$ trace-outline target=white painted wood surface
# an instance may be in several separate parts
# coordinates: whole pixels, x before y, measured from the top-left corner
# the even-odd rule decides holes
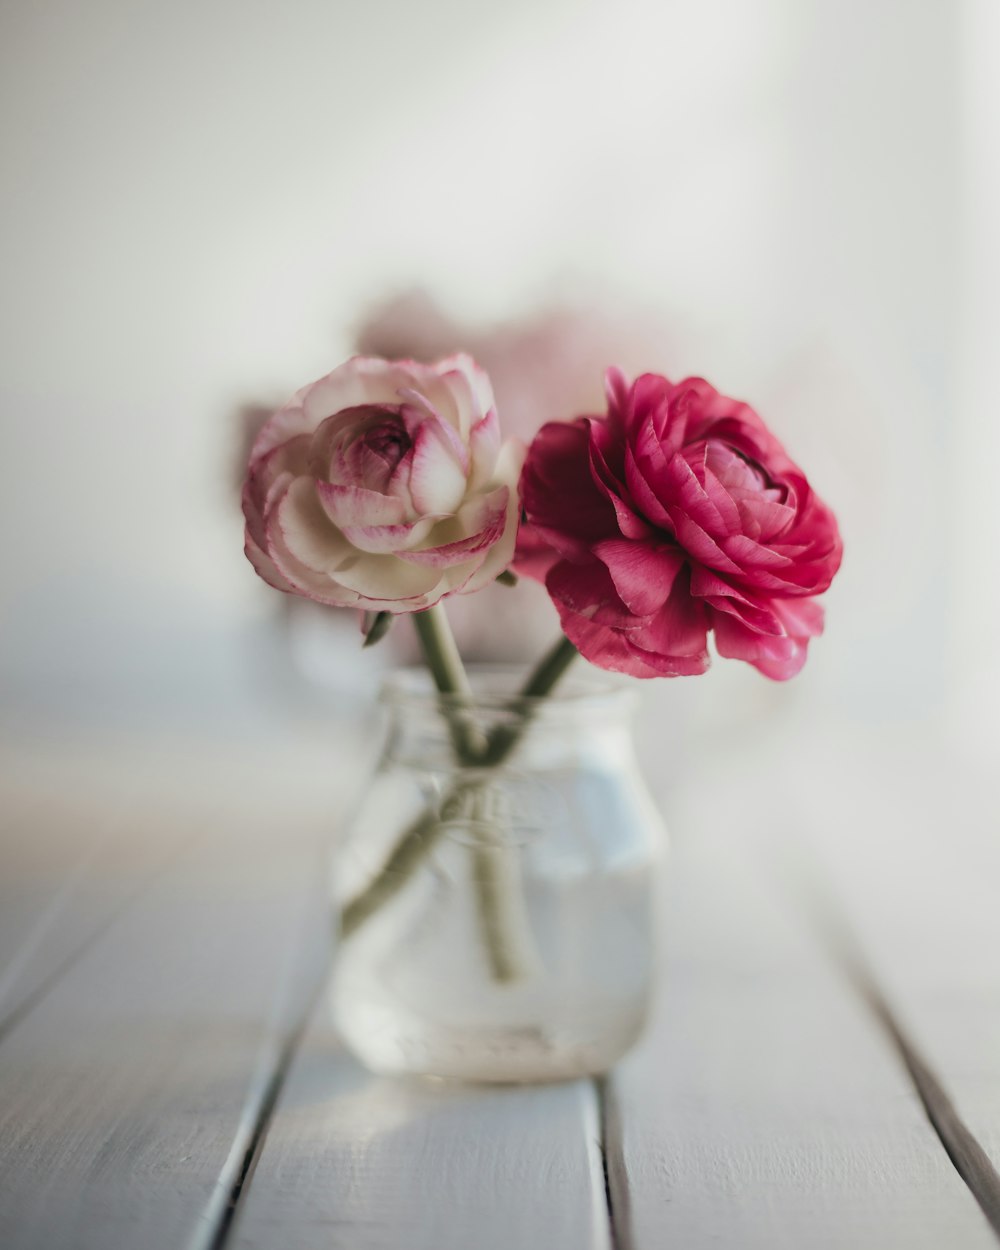
[[[592,1081],[519,1088],[464,1087],[372,1077],[340,1050],[321,1002],[272,1124],[235,1233],[238,1250],[393,1250],[404,1246],[419,1250],[545,1248],[552,1250],[610,1250],[597,1100]]]
[[[826,944],[802,885],[813,876],[845,912],[890,1000],[995,1160],[1000,1122],[1000,933],[995,902],[1000,856],[991,818],[968,778],[953,792],[905,750],[878,754],[834,734],[827,743],[758,742],[719,781],[709,762],[661,795],[676,835],[665,910],[666,955],[662,1001],[650,1035],[609,1079],[604,1129],[614,1233],[604,1192],[599,1088],[589,1081],[537,1089],[468,1089],[370,1078],[338,1048],[321,998],[300,1038],[329,947],[324,862],[342,779],[359,780],[359,744],[326,744],[304,768],[300,749],[277,758],[188,750],[116,798],[109,789],[80,805],[64,766],[19,770],[4,786],[10,824],[0,843],[0,982],[16,1015],[0,1042],[0,1246],[59,1250],[63,1247],[292,1250],[296,1247],[572,1247],[629,1250],[706,1246],[980,1250],[997,1242],[931,1128],[901,1062]],[[231,1227],[224,1214],[250,1153],[254,1159]],[[282,811],[291,769],[302,806]],[[780,802],[774,796],[776,758],[785,764]]]
[[[325,862],[339,810],[326,785],[323,806],[310,802],[316,791],[305,782],[306,803],[292,804],[274,783],[296,776],[295,762],[278,750],[231,768],[219,757],[228,804],[220,810],[216,790],[194,766],[171,775],[183,799],[172,804],[172,823],[201,817],[184,847],[129,907],[122,909],[0,1042],[0,1244],[5,1248],[197,1247],[211,1245],[284,1044],[303,1016],[322,975],[330,945]],[[146,788],[130,812],[136,836],[155,833],[165,813],[146,813]],[[87,913],[92,902],[82,881],[60,914]]]
[[[943,1151],[890,1044],[824,944],[801,887],[816,844],[807,827],[811,814],[852,804],[852,821],[839,827],[851,873],[892,908],[899,881],[890,871],[871,872],[871,856],[887,852],[864,808],[873,795],[836,758],[818,751],[810,770],[795,743],[772,740],[747,751],[720,783],[708,763],[663,800],[677,828],[665,920],[666,962],[664,992],[657,1021],[639,1049],[626,1059],[611,1081],[622,1151],[612,1176],[629,1209],[632,1247],[641,1250],[667,1245],[800,1247],[876,1250],[886,1247],[988,1247],[996,1244],[982,1214]],[[950,959],[957,957],[949,922],[942,917],[937,938]],[[786,827],[789,810],[800,819],[795,828]],[[780,781],[772,763],[780,757],[784,765]]]
[[[25,751],[5,742],[0,778],[0,1036],[54,980],[88,949],[120,912],[138,900],[151,882],[198,832],[199,809],[185,815],[182,804],[168,802],[174,778],[151,775],[148,758],[137,775],[108,775],[107,762],[102,772],[89,752]]]
[[[815,891],[817,878],[850,931],[892,1009],[942,1081],[963,1120],[1000,1169],[1000,812],[994,775],[916,734],[886,741],[838,735],[832,744],[814,743],[800,750],[801,768],[792,797],[810,856]],[[808,781],[836,749],[853,782],[831,791],[818,809],[809,799]],[[844,831],[859,827],[866,832],[864,847]]]

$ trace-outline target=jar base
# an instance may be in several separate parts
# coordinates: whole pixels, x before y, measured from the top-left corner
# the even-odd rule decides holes
[[[603,1028],[599,1036],[588,1036],[580,1029],[523,1025],[468,1028],[433,1026],[424,1021],[403,1021],[398,1014],[374,1004],[362,1007],[354,1002],[348,1012],[340,1008],[334,997],[332,1018],[346,1046],[365,1067],[379,1075],[428,1077],[464,1083],[523,1084],[553,1082],[601,1075],[623,1056],[641,1035],[646,1013],[619,1020],[613,1033]]]

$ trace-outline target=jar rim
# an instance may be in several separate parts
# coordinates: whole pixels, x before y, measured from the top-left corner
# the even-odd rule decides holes
[[[568,674],[551,693],[539,696],[526,696],[518,693],[527,671],[522,664],[468,664],[467,671],[473,691],[472,704],[478,709],[501,712],[522,708],[550,708],[582,713],[601,710],[632,711],[638,703],[638,694],[633,684],[626,678],[587,666]],[[380,689],[380,701],[393,708],[432,709],[453,706],[469,707],[469,698],[459,694],[442,694],[435,689],[429,670],[421,664],[394,669],[383,677]]]

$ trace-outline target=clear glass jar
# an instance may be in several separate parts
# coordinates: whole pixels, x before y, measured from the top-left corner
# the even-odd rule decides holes
[[[391,676],[382,692],[391,720],[382,759],[335,861],[335,891],[342,920],[332,992],[334,1018],[344,1041],[362,1062],[375,1072],[420,1074],[475,1081],[524,1082],[567,1078],[603,1072],[633,1044],[645,1023],[654,976],[656,875],[666,846],[662,825],[637,769],[631,739],[634,692],[605,680],[570,679],[556,694],[530,701],[509,696],[516,683],[503,672],[473,674],[474,703],[437,696],[423,670]],[[456,763],[457,740],[480,743],[482,761],[475,766]]]

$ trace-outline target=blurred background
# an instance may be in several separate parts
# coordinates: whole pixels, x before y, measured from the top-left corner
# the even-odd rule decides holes
[[[474,0],[170,4],[7,0],[0,11],[0,142],[4,189],[0,237],[4,575],[0,585],[2,722],[7,755],[86,742],[113,769],[127,767],[111,748],[174,740],[240,743],[362,717],[389,651],[359,653],[356,621],[295,608],[257,581],[243,557],[238,488],[248,429],[301,384],[326,372],[358,346],[411,351],[466,344],[496,368],[501,399],[519,429],[596,404],[605,365],[708,376],[720,389],[754,403],[841,516],[848,557],[828,601],[828,627],[796,682],[776,687],[743,665],[718,663],[704,680],[665,682],[648,691],[676,747],[739,741],[769,717],[808,730],[832,723],[948,743],[966,759],[989,754],[1000,730],[1000,667],[997,656],[1000,426],[990,371],[1000,330],[999,9],[993,0],[655,0],[512,0],[503,6]]]

